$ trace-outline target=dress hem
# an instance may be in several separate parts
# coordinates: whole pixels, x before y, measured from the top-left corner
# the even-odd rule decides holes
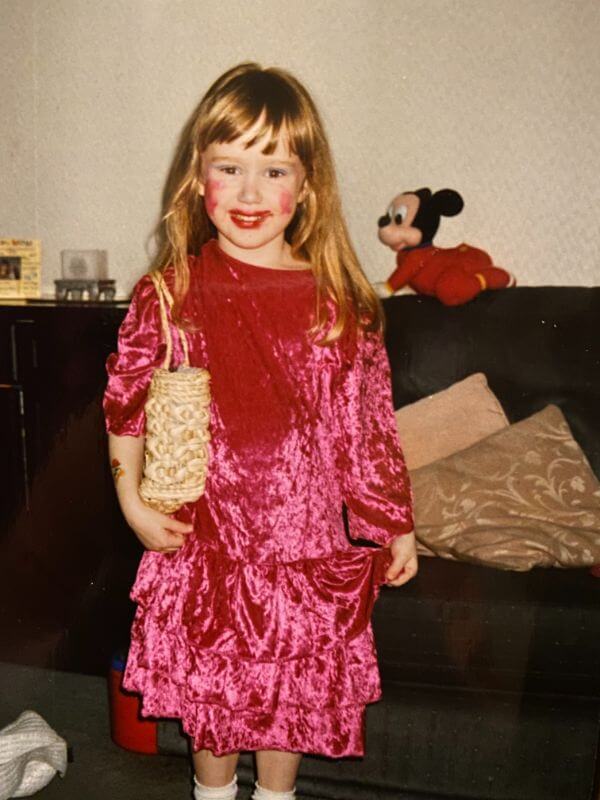
[[[258,712],[238,713],[217,704],[203,703],[194,708],[192,713],[179,712],[174,709],[156,708],[153,704],[142,699],[140,715],[143,719],[168,720],[179,720],[185,734],[189,739],[194,752],[203,749],[210,750],[215,757],[242,752],[254,752],[258,750],[274,750],[324,756],[330,758],[365,757],[364,732],[366,706],[381,701],[381,693],[363,705],[348,705],[332,709],[331,715],[324,714],[322,709],[306,709],[299,706],[280,706],[275,716]],[[218,719],[220,726],[232,727],[228,734],[215,734],[211,728]],[[340,711],[345,717],[345,724],[339,722]],[[328,738],[331,744],[323,744]]]

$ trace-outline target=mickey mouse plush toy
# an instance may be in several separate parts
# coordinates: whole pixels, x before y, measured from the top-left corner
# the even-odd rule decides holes
[[[493,265],[492,258],[484,251],[463,243],[455,248],[437,248],[432,241],[439,227],[441,216],[454,216],[460,213],[464,204],[461,196],[455,190],[443,189],[433,194],[428,187],[416,191],[406,192],[395,197],[384,216],[378,220],[380,241],[397,253],[397,267],[384,284],[377,285],[380,295],[389,296],[407,284],[418,293],[437,297],[443,304],[451,306],[466,303],[486,289],[499,289],[514,285],[515,281],[511,274]]]

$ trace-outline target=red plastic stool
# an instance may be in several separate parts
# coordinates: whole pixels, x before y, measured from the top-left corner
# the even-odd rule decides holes
[[[125,667],[126,657],[121,651],[113,656],[109,676],[109,698],[111,737],[116,744],[125,749],[141,753],[158,754],[157,722],[144,719],[140,717],[141,702],[138,694],[125,691],[122,687],[122,680]]]

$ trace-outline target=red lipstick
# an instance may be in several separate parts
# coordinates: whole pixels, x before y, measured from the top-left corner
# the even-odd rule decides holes
[[[266,218],[271,215],[271,211],[257,211],[249,212],[238,209],[232,209],[229,213],[231,219],[238,227],[247,229],[259,227]]]

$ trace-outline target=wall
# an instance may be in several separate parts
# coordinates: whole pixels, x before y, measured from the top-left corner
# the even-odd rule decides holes
[[[595,0],[379,0],[319,2],[157,0],[5,0],[0,3],[0,59],[3,112],[0,116],[0,235],[42,238],[44,253],[44,292],[53,293],[53,279],[60,276],[61,248],[108,248],[111,273],[125,294],[148,265],[151,232],[159,211],[162,187],[179,132],[202,93],[223,70],[244,59],[287,67],[306,83],[322,110],[334,151],[350,231],[370,280],[383,280],[393,268],[393,254],[376,241],[376,222],[395,193],[424,186],[458,188],[466,202],[461,216],[443,221],[436,242],[448,246],[464,240],[485,248],[523,284],[595,284],[600,282],[599,200],[600,144],[597,134],[600,111],[600,4]]]

